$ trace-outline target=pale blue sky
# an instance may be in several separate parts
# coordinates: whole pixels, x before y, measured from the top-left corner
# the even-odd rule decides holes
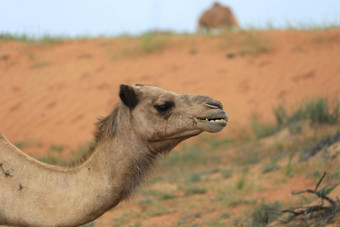
[[[77,36],[118,35],[124,33],[137,34],[151,30],[171,30],[177,32],[195,32],[198,16],[216,0],[119,0],[53,0],[0,0],[0,33],[27,34],[33,36],[46,35]],[[290,24],[301,26],[312,25],[319,25],[333,23],[340,24],[340,0],[242,0],[219,0],[221,4],[229,5],[233,10],[242,27],[254,26],[259,27],[271,24],[278,27]]]

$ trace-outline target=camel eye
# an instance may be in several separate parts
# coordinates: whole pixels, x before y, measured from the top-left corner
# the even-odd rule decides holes
[[[164,104],[158,105],[155,104],[154,107],[158,112],[158,113],[163,114],[169,111],[170,111],[174,104],[171,102],[165,102]]]

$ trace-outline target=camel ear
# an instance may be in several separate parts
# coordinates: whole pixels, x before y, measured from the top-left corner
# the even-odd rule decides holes
[[[137,105],[138,101],[137,95],[136,94],[134,88],[128,85],[121,84],[120,86],[120,90],[119,94],[120,98],[125,105],[132,109]]]

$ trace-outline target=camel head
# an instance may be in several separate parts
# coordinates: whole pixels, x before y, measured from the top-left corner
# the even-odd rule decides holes
[[[137,84],[136,86],[121,85],[119,93],[123,106],[128,113],[124,114],[125,120],[131,124],[136,134],[151,146],[155,146],[156,151],[161,146],[162,148],[167,147],[171,149],[177,144],[183,140],[201,133],[205,131],[213,133],[219,132],[227,125],[228,117],[223,109],[222,103],[206,96],[198,95],[177,94],[157,87]]]

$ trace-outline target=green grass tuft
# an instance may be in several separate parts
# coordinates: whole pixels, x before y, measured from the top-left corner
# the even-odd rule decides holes
[[[232,170],[228,169],[224,169],[226,170],[222,170],[221,173],[221,174],[224,179],[227,179],[231,177],[232,175]]]
[[[268,123],[264,123],[259,120],[257,116],[254,116],[252,120],[251,125],[253,130],[254,136],[255,134],[256,139],[260,139],[271,135],[277,132],[277,128],[275,125]]]
[[[72,39],[68,37],[58,36],[54,36],[46,35],[42,37],[38,38],[24,34],[17,34],[4,33],[0,34],[0,40],[7,41],[17,41],[29,43],[38,44],[51,44],[58,43],[70,40]]]
[[[251,123],[254,135],[258,139],[266,137],[272,135],[283,128],[287,127],[292,134],[301,133],[304,121],[309,121],[314,124],[340,124],[340,103],[338,99],[333,102],[331,102],[326,98],[319,97],[311,100],[305,104],[301,104],[297,109],[293,111],[289,114],[284,105],[280,105],[273,108],[273,113],[276,120],[276,124],[264,123],[260,121],[255,114],[253,118]]]
[[[279,212],[280,204],[277,202],[276,202],[272,204],[263,204],[263,203],[257,207],[255,209],[252,213],[252,226],[257,227],[266,226],[270,223],[276,220],[278,216]]]
[[[33,69],[35,69],[49,66],[51,63],[46,61],[43,61],[35,63],[30,67]]]
[[[64,145],[51,145],[49,149],[51,151],[60,152],[58,153],[64,152],[62,151],[66,148],[65,147]]]
[[[207,191],[205,189],[196,187],[189,187],[185,189],[185,195],[188,196],[194,195],[197,194],[205,194]]]
[[[168,39],[168,35],[161,34],[147,33],[141,36],[141,41],[137,47],[138,48],[138,52],[145,53],[159,53],[163,51],[168,45],[169,43]]]
[[[17,148],[21,149],[27,146],[28,145],[27,141],[22,141],[24,140],[16,142],[14,144]]]

